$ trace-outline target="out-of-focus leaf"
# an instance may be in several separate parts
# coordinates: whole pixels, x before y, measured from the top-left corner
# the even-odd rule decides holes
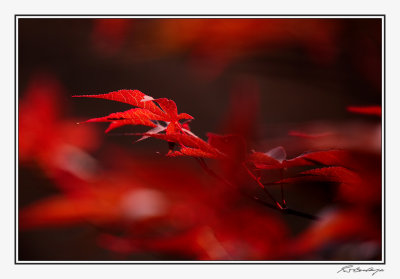
[[[329,246],[330,245],[337,245],[341,243],[360,241],[367,241],[379,244],[381,240],[379,226],[376,225],[379,223],[379,218],[362,209],[353,209],[347,210],[343,209],[341,210],[336,210],[322,216],[320,221],[313,224],[303,233],[292,241],[288,243],[288,251],[290,256],[303,256],[312,253]]]
[[[66,106],[63,102],[62,98],[66,91],[55,76],[43,74],[33,77],[19,102],[18,133],[18,158],[20,164],[35,162],[48,176],[53,176],[60,171],[66,171],[84,179],[92,175],[97,163],[87,152],[91,150],[95,150],[99,144],[98,133],[91,127],[80,127],[76,125],[76,119],[72,119],[66,116]]]
[[[350,106],[346,108],[348,111],[353,113],[370,115],[381,116],[382,114],[382,110],[381,106],[370,106],[360,107],[354,106]]]

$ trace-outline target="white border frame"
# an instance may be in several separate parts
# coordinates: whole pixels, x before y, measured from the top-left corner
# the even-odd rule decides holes
[[[14,234],[15,248],[15,264],[280,264],[334,264],[338,265],[351,264],[359,264],[363,265],[378,264],[386,264],[386,188],[386,156],[385,136],[386,118],[385,108],[386,94],[386,71],[386,47],[385,32],[386,28],[385,15],[328,15],[260,15],[256,14],[250,15],[231,15],[227,14],[221,15],[160,15],[156,14],[152,15],[100,15],[87,15],[83,14],[69,15],[41,15],[15,14],[15,43],[14,47],[15,55],[15,117],[15,186],[15,214],[15,230]],[[44,18],[42,19],[52,18],[56,19],[61,18],[69,19],[80,18],[86,18],[90,19],[99,18],[158,18],[179,18],[183,19],[188,18],[266,18],[302,18],[306,19],[311,18],[345,18],[350,19],[355,18],[359,19],[368,18],[380,18],[382,22],[382,59],[381,63],[382,67],[382,94],[381,98],[382,110],[381,134],[382,168],[382,249],[382,261],[117,261],[22,261],[18,260],[18,168],[18,131],[17,127],[18,119],[18,52],[17,48],[18,44],[18,19],[22,18]]]

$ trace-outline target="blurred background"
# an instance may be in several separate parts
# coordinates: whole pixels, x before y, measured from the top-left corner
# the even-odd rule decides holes
[[[378,113],[352,113],[348,107],[380,107],[382,98],[382,47],[381,18],[301,19],[289,18],[275,19],[259,18],[243,19],[147,19],[19,18],[18,23],[18,83],[19,143],[18,195],[19,215],[18,250],[19,260],[348,260],[381,260],[381,119]],[[147,131],[142,127],[126,127],[104,134],[106,124],[75,124],[86,120],[129,109],[130,105],[97,99],[72,98],[73,95],[106,93],[121,89],[137,89],[155,98],[165,97],[176,101],[179,112],[187,112],[195,118],[190,124],[191,131],[206,140],[206,133],[239,134],[246,138],[247,149],[265,152],[277,146],[283,146],[289,159],[306,152],[336,148],[350,152],[352,160],[349,168],[370,181],[346,187],[345,183],[295,183],[286,186],[287,199],[293,208],[320,217],[321,221],[281,214],[220,184],[208,176],[192,158],[165,158],[168,144],[154,139],[133,143],[138,138],[128,133]],[[223,167],[208,162],[216,171]]]

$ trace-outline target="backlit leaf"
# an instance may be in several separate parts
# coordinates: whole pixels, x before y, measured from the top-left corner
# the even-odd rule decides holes
[[[153,98],[149,96],[145,95],[145,94],[138,90],[131,90],[124,89],[116,91],[105,94],[91,95],[78,95],[72,97],[79,97],[98,98],[110,100],[125,103],[142,108],[146,109],[156,114],[160,115],[164,114],[163,113],[160,108],[156,106],[155,102],[152,102]]]

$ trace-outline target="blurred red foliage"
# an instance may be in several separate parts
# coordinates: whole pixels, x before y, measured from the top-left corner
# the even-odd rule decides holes
[[[29,82],[23,98],[19,101],[18,120],[18,133],[19,137],[18,146],[18,157],[20,163],[37,163],[50,177],[59,171],[65,171],[74,173],[74,175],[86,177],[94,166],[93,161],[86,151],[94,151],[100,143],[97,133],[94,128],[88,126],[81,128],[76,125],[76,121],[65,116],[65,100],[62,99],[65,94],[60,82],[54,77],[48,74],[39,74]]]

